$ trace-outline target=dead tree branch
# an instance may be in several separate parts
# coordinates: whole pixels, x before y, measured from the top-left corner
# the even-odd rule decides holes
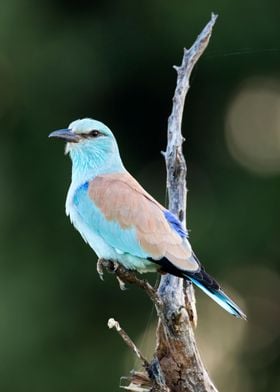
[[[123,288],[123,283],[132,283],[144,290],[154,304],[158,315],[157,344],[153,360],[149,364],[127,334],[120,328],[118,323],[113,325],[128,344],[140,358],[147,373],[133,372],[130,378],[130,385],[124,388],[131,391],[174,392],[217,392],[202,362],[198,351],[193,329],[197,321],[194,292],[192,285],[184,283],[182,279],[167,274],[162,276],[157,292],[147,281],[138,278],[134,272],[128,271],[120,265],[115,266],[110,260],[100,260],[98,264],[98,271],[102,277],[102,267],[115,272]],[[172,112],[168,120],[168,140],[166,150],[163,154],[165,158],[167,173],[167,185],[169,200],[169,210],[178,216],[185,227],[186,202],[187,190],[186,181],[187,167],[182,151],[183,136],[181,131],[181,127],[185,98],[190,86],[190,76],[194,66],[207,47],[217,16],[213,14],[211,18],[190,49],[184,49],[182,64],[178,67],[174,67],[177,72],[177,82],[173,100]]]
[[[166,383],[171,391],[205,392],[217,391],[210,379],[200,357],[194,336],[193,327],[196,323],[196,312],[194,292],[191,283],[184,289],[182,279],[169,275],[163,275],[157,292],[164,305],[164,313],[168,322],[162,323],[160,319],[157,331],[157,345],[156,354],[166,378]],[[167,148],[164,154],[167,172],[167,185],[170,211],[177,215],[185,227],[187,189],[186,182],[187,166],[182,151],[183,138],[181,128],[185,98],[190,86],[189,79],[194,66],[207,47],[217,16],[213,14],[211,19],[197,38],[190,50],[184,49],[182,64],[175,68],[177,72],[177,83],[173,99],[173,105],[171,114],[168,120],[168,137]]]
[[[144,367],[147,368],[149,367],[149,362],[145,358],[132,340],[128,335],[120,326],[119,322],[112,318],[111,317],[108,321],[108,326],[110,329],[115,328],[124,341],[133,351],[136,355],[141,361]]]

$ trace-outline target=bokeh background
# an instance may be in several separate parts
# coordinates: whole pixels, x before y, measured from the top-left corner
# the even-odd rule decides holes
[[[153,350],[155,320],[151,305],[143,293],[133,287],[121,293],[114,278],[107,275],[104,283],[99,280],[95,269],[96,257],[71,226],[64,212],[64,202],[70,179],[70,160],[63,155],[64,144],[46,138],[50,131],[67,126],[74,119],[89,116],[103,121],[115,131],[126,167],[160,202],[165,203],[165,167],[160,151],[166,147],[166,128],[176,77],[172,64],[180,64],[183,46],[189,47],[210,17],[211,10],[217,12],[219,16],[210,45],[194,71],[184,116],[185,153],[188,165],[188,224],[194,249],[206,266],[248,313],[248,323],[232,318],[203,295],[197,293],[199,320],[197,335],[202,355],[215,382],[221,391],[259,392],[280,390],[279,369],[279,267],[280,133],[280,6],[277,0],[241,1],[144,0],[140,1],[2,0],[0,6],[0,185],[0,390],[4,392],[55,392],[118,391],[120,377],[139,365],[118,336],[106,327],[108,317],[116,317],[148,356]]]

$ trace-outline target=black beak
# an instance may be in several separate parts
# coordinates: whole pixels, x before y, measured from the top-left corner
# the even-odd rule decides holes
[[[59,138],[65,141],[66,142],[76,143],[79,142],[79,136],[71,131],[71,129],[60,129],[62,130],[57,130],[49,134],[49,138],[55,137],[53,138]]]

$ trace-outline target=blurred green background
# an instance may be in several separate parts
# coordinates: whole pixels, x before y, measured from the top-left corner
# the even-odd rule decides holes
[[[279,264],[280,136],[280,8],[278,0],[242,1],[172,1],[146,0],[138,1],[8,0],[0,3],[0,116],[1,120],[0,171],[1,190],[0,195],[0,392],[56,392],[117,391],[120,377],[139,365],[118,336],[106,327],[108,317],[115,317],[148,356],[153,350],[154,316],[151,305],[143,293],[131,286],[125,293],[120,291],[114,277],[106,275],[104,283],[99,280],[95,269],[96,257],[72,227],[64,212],[65,197],[70,180],[70,160],[63,156],[63,144],[48,140],[47,136],[52,130],[66,127],[72,120],[88,116],[104,121],[116,134],[126,167],[160,202],[165,203],[165,167],[160,151],[166,147],[166,128],[176,77],[171,65],[180,63],[184,46],[189,47],[210,17],[211,10],[220,14],[209,47],[193,73],[184,116],[185,153],[188,165],[188,224],[194,249],[207,268],[248,313],[248,323],[230,317],[209,299],[197,292],[199,319],[197,334],[202,355],[215,382],[221,391],[259,392],[280,390],[279,369],[279,299],[280,281],[276,271]]]

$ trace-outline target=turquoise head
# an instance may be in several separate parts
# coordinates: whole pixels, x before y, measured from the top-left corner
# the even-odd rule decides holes
[[[67,143],[65,150],[66,154],[69,153],[72,161],[72,179],[74,180],[80,178],[87,179],[96,175],[100,174],[123,171],[124,169],[120,156],[118,146],[115,138],[112,132],[106,125],[99,121],[88,118],[76,120],[69,124],[68,128],[52,132],[49,136],[62,139]]]

